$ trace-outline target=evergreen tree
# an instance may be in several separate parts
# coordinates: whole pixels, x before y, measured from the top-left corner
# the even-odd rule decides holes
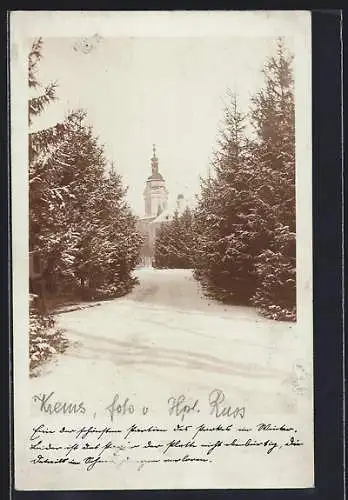
[[[94,262],[93,287],[99,295],[115,296],[128,292],[135,282],[131,277],[131,273],[138,263],[142,238],[136,230],[136,220],[125,201],[126,190],[123,186],[121,177],[117,174],[115,169],[112,165],[109,173],[99,194],[96,217],[98,221],[98,229],[93,245],[98,257]]]
[[[214,297],[229,302],[247,302],[255,290],[255,273],[253,260],[259,249],[263,235],[254,217],[255,213],[253,187],[255,174],[250,156],[250,145],[245,133],[247,116],[241,113],[238,108],[236,95],[230,93],[230,102],[225,111],[224,121],[220,134],[219,146],[212,164],[214,174],[206,180],[202,180],[199,201],[195,214],[195,230],[197,234],[197,249],[195,261],[195,275],[202,283],[207,292]]]
[[[28,117],[29,125],[32,125],[32,118],[41,114],[45,107],[56,98],[56,88],[57,86],[55,82],[51,82],[43,89],[37,77],[39,63],[42,58],[42,54],[43,42],[42,38],[37,38],[33,43],[28,58],[28,81],[29,89],[39,91],[40,93],[31,97],[28,104]]]
[[[296,283],[295,203],[295,160],[294,105],[292,66],[292,56],[287,53],[282,40],[278,41],[276,54],[268,59],[263,70],[265,81],[264,87],[253,97],[250,113],[244,116],[238,109],[236,97],[232,94],[230,103],[226,110],[217,151],[212,163],[213,175],[201,181],[201,190],[194,220],[196,238],[195,255],[195,275],[209,294],[221,300],[231,302],[253,303],[267,316],[277,319],[295,319]],[[254,136],[247,137],[245,130],[249,120],[254,129]]]
[[[28,145],[29,169],[29,246],[31,250],[41,250],[40,234],[41,228],[51,224],[50,215],[54,215],[54,210],[46,210],[50,207],[54,207],[60,199],[62,195],[58,187],[55,168],[49,168],[53,156],[64,143],[72,122],[81,119],[81,112],[72,112],[63,123],[58,123],[48,128],[35,131],[32,130],[33,121],[35,117],[42,113],[46,106],[56,99],[56,93],[57,83],[50,82],[44,89],[38,79],[39,62],[42,60],[43,40],[39,38],[33,42],[28,58],[28,83],[31,94],[28,104],[29,136]]]
[[[120,295],[129,291],[134,282],[131,274],[137,263],[141,239],[135,228],[135,219],[125,201],[126,190],[122,184],[122,180],[112,165],[108,173],[108,164],[102,147],[95,136],[92,127],[86,125],[86,113],[80,109],[69,114],[63,122],[46,129],[29,133],[30,230],[30,249],[39,251],[45,263],[46,290],[53,296],[68,294],[85,298]],[[29,58],[29,86],[37,91],[41,88],[37,80],[37,65],[41,58],[42,44],[40,40],[34,42]],[[56,85],[49,85],[43,93],[32,98],[29,103],[30,122],[55,96],[48,91]]]
[[[57,352],[63,351],[67,346],[67,342],[61,331],[56,329],[54,319],[43,311],[39,296],[33,293],[33,291],[43,294],[42,286],[33,286],[32,282],[30,287],[29,320],[29,344],[30,374],[42,362]],[[28,142],[29,148],[29,249],[41,250],[40,246],[36,244],[34,236],[37,228],[34,215],[36,210],[41,204],[41,195],[43,195],[45,182],[38,169],[38,158],[43,151],[47,154],[58,142],[58,137],[61,137],[61,127],[57,125],[51,129],[29,134]],[[30,128],[33,117],[41,113],[47,104],[55,99],[55,84],[51,83],[43,91],[37,77],[38,63],[42,57],[42,39],[34,40],[28,59],[28,80],[29,88],[37,94],[31,97],[28,104],[28,119]]]
[[[173,268],[173,252],[175,249],[172,244],[172,241],[170,229],[170,222],[164,222],[157,231],[156,236],[154,248],[154,262],[153,264],[155,268]]]
[[[36,229],[35,238],[44,254],[47,265],[46,272],[50,290],[53,294],[62,293],[75,293],[84,298],[91,298],[103,295],[111,296],[121,294],[129,290],[133,281],[130,275],[136,264],[139,251],[140,237],[135,230],[135,220],[125,202],[126,191],[122,185],[122,180],[113,167],[107,175],[107,162],[102,148],[93,134],[92,128],[84,125],[84,113],[80,112],[69,118],[63,141],[41,164],[45,179],[45,190],[41,197],[41,210],[37,209],[35,215]]]
[[[296,319],[296,208],[295,179],[295,119],[292,65],[293,56],[286,51],[283,41],[279,38],[276,54],[268,60],[264,68],[265,86],[252,100],[252,119],[257,138],[253,154],[258,173],[257,200],[258,206],[263,205],[262,222],[270,237],[270,242],[259,255],[255,263],[258,276],[258,286],[252,302],[260,308],[265,315],[277,319]]]
[[[154,266],[160,268],[192,268],[193,263],[192,260],[194,240],[193,225],[193,217],[190,209],[187,206],[181,215],[176,211],[172,220],[162,224],[156,236],[154,258]]]

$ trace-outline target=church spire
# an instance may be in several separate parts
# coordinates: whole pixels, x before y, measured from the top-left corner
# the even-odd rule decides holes
[[[156,146],[154,143],[152,147],[153,151],[153,154],[151,158],[152,174],[147,178],[146,182],[146,186],[144,191],[145,209],[145,217],[157,217],[167,205],[168,192],[165,186],[165,182],[163,177],[159,172],[158,164],[158,160],[156,152]]]
[[[152,174],[158,174],[158,159],[156,155],[156,146],[157,145],[153,144],[153,155],[151,159],[152,169]]]

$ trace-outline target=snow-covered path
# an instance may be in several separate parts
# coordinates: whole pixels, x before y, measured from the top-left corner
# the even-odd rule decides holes
[[[292,413],[297,405],[298,393],[303,384],[300,380],[303,375],[301,366],[297,365],[299,352],[296,325],[263,319],[253,308],[221,305],[202,296],[198,283],[193,279],[190,270],[156,270],[148,268],[136,271],[140,284],[126,297],[104,302],[94,307],[61,314],[57,316],[58,325],[64,329],[72,345],[67,352],[57,357],[43,368],[41,375],[31,380],[33,392],[45,392],[62,388],[72,394],[84,394],[88,385],[88,392],[101,400],[110,397],[110,391],[116,391],[121,394],[143,394],[145,387],[154,403],[161,393],[166,397],[187,391],[191,394],[205,392],[219,387],[237,404],[265,413]]]

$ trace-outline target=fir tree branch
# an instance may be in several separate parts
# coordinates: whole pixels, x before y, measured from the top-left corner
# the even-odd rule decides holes
[[[37,97],[32,98],[29,100],[28,109],[29,125],[31,125],[33,117],[40,115],[47,105],[56,99],[56,92],[57,84],[56,82],[52,82],[44,89],[44,93]]]

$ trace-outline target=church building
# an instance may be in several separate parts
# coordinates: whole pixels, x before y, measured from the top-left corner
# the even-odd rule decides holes
[[[156,148],[153,144],[153,154],[151,160],[151,174],[147,179],[145,189],[143,194],[144,198],[145,212],[144,216],[139,218],[137,224],[137,230],[144,236],[144,241],[141,253],[141,265],[151,266],[154,254],[154,245],[157,231],[162,224],[169,221],[173,218],[175,212],[182,213],[185,207],[184,196],[180,193],[177,198],[175,207],[168,208],[168,192],[166,188],[165,181],[162,175],[159,171],[159,162],[156,153]]]

